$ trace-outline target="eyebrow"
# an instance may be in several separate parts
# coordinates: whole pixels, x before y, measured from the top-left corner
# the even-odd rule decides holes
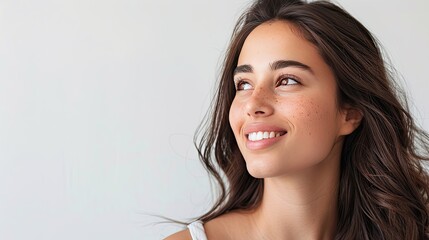
[[[310,72],[313,73],[312,69],[307,65],[297,61],[291,60],[278,60],[270,64],[270,68],[272,71],[288,67],[298,67]],[[245,64],[246,65],[241,65],[236,67],[234,70],[233,75],[235,75],[239,73],[253,73],[253,68],[251,65]]]

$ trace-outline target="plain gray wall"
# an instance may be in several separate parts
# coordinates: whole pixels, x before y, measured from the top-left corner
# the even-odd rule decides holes
[[[110,0],[64,0],[60,1],[0,0],[0,239],[136,239],[159,239],[180,229],[172,225],[153,224],[160,220],[147,214],[156,214],[181,219],[191,218],[203,213],[210,205],[212,197],[208,177],[198,161],[192,142],[193,134],[208,108],[223,55],[235,22],[248,1],[210,1],[188,0],[184,1]],[[429,0],[404,1],[400,0],[342,0],[338,2],[366,25],[381,41],[395,66],[405,79],[402,83],[408,92],[417,121],[429,130],[428,82],[429,30]]]

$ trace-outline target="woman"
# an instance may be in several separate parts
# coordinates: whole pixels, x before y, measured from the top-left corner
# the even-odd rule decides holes
[[[220,183],[220,196],[213,208],[188,226],[188,229],[170,236],[167,240],[182,239],[418,239],[428,239],[428,176],[421,162],[429,159],[429,136],[416,126],[408,111],[406,102],[397,95],[397,88],[388,73],[376,41],[364,26],[342,9],[329,2],[319,1],[308,3],[301,1],[262,0],[255,2],[239,20],[227,53],[209,127],[198,146],[200,157],[207,169]]]

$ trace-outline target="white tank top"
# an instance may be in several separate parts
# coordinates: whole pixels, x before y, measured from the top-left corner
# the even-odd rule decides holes
[[[205,234],[203,225],[201,221],[196,221],[194,222],[193,222],[187,226],[189,230],[192,237],[192,240],[207,240],[206,234]]]

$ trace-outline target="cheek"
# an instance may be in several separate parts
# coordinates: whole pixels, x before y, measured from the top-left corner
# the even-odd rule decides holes
[[[292,111],[290,119],[292,125],[299,139],[305,140],[306,144],[319,145],[320,147],[324,143],[328,143],[336,137],[336,126],[337,118],[335,103],[334,101],[316,101],[316,99],[305,99],[307,100],[298,101]]]

